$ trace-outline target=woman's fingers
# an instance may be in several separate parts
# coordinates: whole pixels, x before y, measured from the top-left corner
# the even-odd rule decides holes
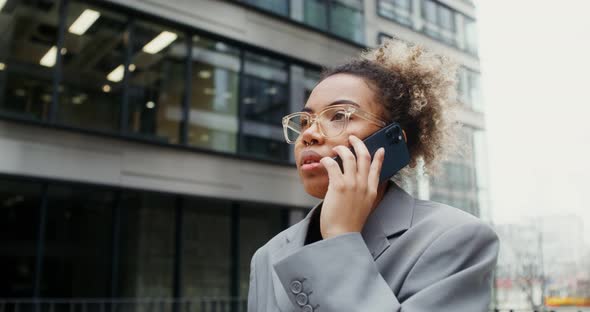
[[[377,191],[379,184],[379,179],[384,158],[384,154],[385,152],[383,146],[377,150],[374,156],[370,168],[368,179],[368,189],[375,192]]]
[[[344,171],[343,175],[349,180],[356,180],[357,168],[356,159],[354,155],[351,150],[344,146],[340,145],[333,148],[341,159]]]
[[[339,182],[342,178],[342,174],[340,168],[338,164],[335,160],[330,157],[322,157],[324,158],[320,159],[320,163],[326,168],[328,174],[329,182],[330,184],[334,184],[339,183]]]
[[[364,143],[364,142],[357,137],[353,135],[349,136],[349,140],[354,149],[356,157],[357,169],[358,174],[361,181],[366,181],[368,176],[371,162],[371,156]]]

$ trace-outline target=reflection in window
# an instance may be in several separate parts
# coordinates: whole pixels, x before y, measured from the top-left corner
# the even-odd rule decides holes
[[[358,42],[364,42],[364,25],[363,2],[362,0],[332,0],[330,14],[330,29],[333,34]]]
[[[243,135],[242,153],[260,157],[286,161],[288,157],[288,148],[282,136],[281,123],[281,118],[288,113],[288,77],[287,64],[283,62],[267,57],[250,53],[245,53],[245,61],[242,102],[245,120],[242,127]]]
[[[0,276],[2,276],[2,283],[0,283],[0,298],[32,297],[35,269],[35,254],[38,231],[39,213],[39,208],[41,201],[41,186],[37,183],[12,180],[0,179]]]
[[[163,298],[172,296],[173,273],[175,250],[174,240],[175,228],[175,195],[132,191],[126,191],[122,193],[119,208],[121,215],[121,227],[119,243],[120,247],[119,273],[119,278],[117,296],[127,298],[133,297],[144,298],[150,297]]]
[[[57,47],[58,19],[59,1],[8,1],[0,12],[1,27],[0,36],[0,111],[6,114],[33,119],[41,120],[47,118],[52,100],[52,84],[57,54]],[[62,49],[61,53],[67,52]]]
[[[239,247],[239,269],[240,273],[239,282],[240,297],[247,297],[249,280],[250,265],[250,261],[256,250],[265,244],[271,238],[283,230],[286,224],[284,224],[285,215],[288,211],[284,209],[277,209],[277,207],[264,207],[260,205],[246,204],[240,204]]]
[[[151,137],[163,142],[172,143],[179,143],[180,123],[182,116],[182,105],[184,92],[186,49],[186,39],[180,31],[162,27],[147,23],[139,22],[134,27],[132,39],[132,55],[129,67],[129,132]]]
[[[378,13],[382,16],[396,21],[397,22],[407,26],[412,26],[412,7],[411,0],[378,0]]]
[[[230,247],[231,221],[231,203],[223,201],[214,201],[202,199],[187,198],[184,205],[183,220],[184,224],[183,229],[182,294],[186,297],[223,297],[230,295],[231,251]]]
[[[237,149],[238,115],[238,86],[240,66],[239,50],[223,42],[212,40],[204,37],[194,36],[192,50],[192,72],[188,143],[191,145],[226,152],[235,153]]]
[[[41,293],[42,297],[70,298],[75,297],[89,298],[94,297],[102,298],[110,296],[111,254],[112,213],[115,202],[113,192],[93,187],[50,185],[48,193],[47,220],[45,236],[45,247]]]
[[[106,131],[116,131],[119,127],[120,117],[120,108],[122,101],[122,90],[123,68],[126,46],[126,18],[116,13],[101,9],[78,2],[71,2],[68,6],[68,11],[66,21],[66,31],[64,35],[63,77],[61,81],[58,111],[58,121],[63,123],[80,127]]]

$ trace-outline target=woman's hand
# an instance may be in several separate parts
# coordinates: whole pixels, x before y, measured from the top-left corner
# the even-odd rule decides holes
[[[327,170],[329,178],[329,186],[322,205],[320,220],[320,228],[322,236],[325,239],[349,232],[361,232],[367,219],[373,208],[377,197],[379,182],[379,177],[384,156],[384,149],[380,148],[375,154],[373,161],[364,143],[357,136],[350,135],[349,140],[354,149],[356,156],[346,147],[341,145],[333,147],[342,160],[344,173],[340,170],[338,163],[330,157],[324,157],[320,161]]]

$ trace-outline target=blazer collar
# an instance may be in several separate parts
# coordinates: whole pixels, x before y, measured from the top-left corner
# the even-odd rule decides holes
[[[390,181],[384,197],[374,211],[369,215],[361,234],[375,260],[389,245],[389,238],[410,228],[413,217],[415,201],[413,197],[402,189],[395,183]],[[285,240],[272,256],[277,261],[290,253],[303,246],[310,222],[311,217],[315,211],[321,206],[322,201],[314,206],[304,219],[299,222],[288,231],[285,236]]]

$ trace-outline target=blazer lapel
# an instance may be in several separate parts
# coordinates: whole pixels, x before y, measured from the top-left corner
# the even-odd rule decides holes
[[[414,198],[393,182],[391,181],[383,198],[379,204],[369,216],[361,233],[366,244],[375,261],[390,245],[390,238],[407,230],[411,225],[414,209]]]

